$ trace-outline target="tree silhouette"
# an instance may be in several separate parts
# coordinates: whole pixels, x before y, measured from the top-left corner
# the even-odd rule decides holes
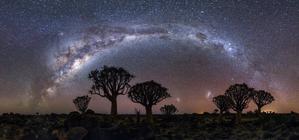
[[[226,112],[231,108],[232,104],[231,98],[227,96],[223,95],[218,95],[220,96],[217,96],[213,98],[213,102],[220,111],[220,116],[225,112]]]
[[[226,90],[225,95],[231,99],[231,108],[235,111],[237,112],[237,123],[239,123],[241,119],[241,115],[243,110],[247,108],[251,98],[251,94],[253,90],[253,89],[248,87],[245,83],[241,84],[236,84],[231,86]]]
[[[91,99],[92,98],[86,95],[85,96],[81,96],[77,97],[73,100],[73,102],[75,105],[77,109],[78,110],[82,113],[84,113],[88,107],[88,105]]]
[[[138,83],[132,87],[128,93],[128,97],[135,103],[138,103],[144,106],[146,111],[146,114],[148,121],[152,122],[152,106],[169,97],[170,97],[170,95],[167,91],[167,88],[164,87],[160,85],[160,84],[153,81],[145,81],[147,82],[139,83]]]
[[[273,96],[270,93],[263,90],[261,90],[253,92],[252,98],[254,102],[257,106],[257,111],[260,115],[261,111],[261,108],[266,105],[271,103],[275,100]]]
[[[130,87],[129,82],[135,77],[132,75],[124,69],[120,67],[113,67],[103,66],[101,70],[100,71],[96,69],[96,70],[90,72],[89,77],[90,80],[92,80],[93,84],[90,91],[91,94],[95,94],[108,99],[111,103],[111,115],[117,115],[117,96],[120,95],[125,95]]]
[[[171,115],[176,113],[177,112],[178,112],[177,108],[172,104],[168,105],[165,105],[160,108],[160,110],[163,114],[167,115]]]

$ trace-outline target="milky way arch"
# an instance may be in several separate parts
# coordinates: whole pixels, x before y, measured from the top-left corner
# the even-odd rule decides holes
[[[248,66],[246,55],[244,55],[242,47],[237,47],[232,41],[223,39],[210,33],[207,29],[201,27],[197,27],[180,24],[167,24],[151,25],[147,24],[124,26],[107,25],[103,25],[90,26],[85,28],[80,31],[75,33],[70,36],[67,36],[62,33],[58,34],[66,41],[59,45],[54,54],[50,59],[49,62],[54,71],[53,84],[46,89],[47,93],[46,97],[55,95],[57,86],[67,79],[71,79],[84,65],[90,61],[92,57],[98,53],[108,49],[113,48],[132,41],[143,41],[147,39],[152,39],[152,38],[165,41],[186,41],[194,46],[203,47],[203,49],[213,49],[217,50],[225,55],[240,62],[242,67]]]

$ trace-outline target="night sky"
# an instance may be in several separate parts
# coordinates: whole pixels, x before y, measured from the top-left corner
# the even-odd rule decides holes
[[[211,101],[212,97],[223,93],[232,84],[245,82],[253,88],[266,90],[272,93],[276,101],[263,109],[279,112],[299,111],[299,13],[299,0],[168,0],[163,1],[159,0],[0,0],[0,112],[8,112],[31,113],[39,112],[44,113],[54,112],[61,113],[76,110],[71,100],[77,96],[87,94],[91,84],[87,77],[89,72],[104,65],[123,67],[136,77],[130,84],[147,80],[154,80],[168,88],[172,97],[154,107],[154,112],[158,112],[161,105],[173,103],[181,113],[199,113],[216,109]],[[107,100],[94,95],[91,104],[90,108],[100,113],[110,113],[110,104]],[[133,103],[125,96],[118,96],[119,113],[134,113],[134,108],[143,108]],[[256,109],[253,103],[248,110]]]

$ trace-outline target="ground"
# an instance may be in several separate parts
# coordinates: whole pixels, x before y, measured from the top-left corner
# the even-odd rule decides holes
[[[222,120],[219,116],[219,114],[211,114],[207,113],[203,114],[183,114],[170,116],[160,115],[154,115],[154,123],[147,123],[147,122],[144,116],[140,116],[140,120],[138,123],[136,115],[120,115],[116,117],[111,117],[110,115],[96,114],[92,112],[88,112],[84,114],[80,114],[77,112],[72,112],[68,114],[30,115],[12,114],[14,113],[4,114],[0,117],[0,140],[7,140],[16,139],[31,140],[100,140],[98,139],[111,140],[118,139],[127,140],[132,139],[137,140],[141,139],[162,140],[191,140],[220,139],[238,139],[242,140],[249,139],[290,139],[294,140],[299,139],[299,117],[296,113],[284,114],[266,114],[258,115],[253,113],[243,114],[242,121],[238,124],[235,123],[235,114],[229,114],[223,115]]]

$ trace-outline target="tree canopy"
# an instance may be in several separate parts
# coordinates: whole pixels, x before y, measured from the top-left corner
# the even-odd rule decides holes
[[[217,96],[213,98],[213,102],[220,111],[220,114],[222,114],[222,113],[227,111],[231,108],[232,104],[232,102],[231,98],[227,97],[229,96],[222,95],[218,95],[220,96]]]
[[[248,105],[251,99],[251,94],[253,91],[253,89],[248,87],[245,83],[241,84],[236,84],[231,86],[226,90],[225,95],[226,96],[230,98],[232,102],[232,104],[231,108],[238,113],[241,113],[244,109],[248,108]]]
[[[261,108],[266,105],[271,103],[275,100],[273,96],[270,93],[263,90],[261,90],[253,92],[252,97],[253,100],[255,104],[256,104],[258,108],[258,109],[259,114],[261,112]]]

